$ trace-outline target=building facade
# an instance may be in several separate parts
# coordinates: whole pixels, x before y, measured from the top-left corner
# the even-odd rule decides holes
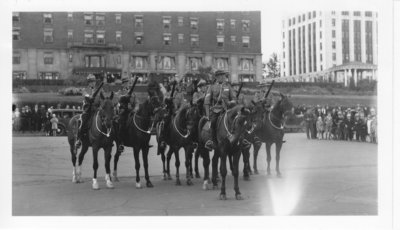
[[[73,76],[78,77],[85,77],[91,73],[97,76],[105,74],[112,74],[117,77],[138,75],[144,80],[152,73],[168,76],[177,74],[182,77],[187,74],[195,74],[200,66],[229,71],[232,82],[261,80],[262,74],[261,43],[261,17],[260,12],[109,12],[13,12],[13,79],[66,79]]]
[[[378,54],[377,50],[378,46],[378,16],[376,12],[366,11],[312,11],[298,13],[285,18],[282,22],[282,34],[281,75],[282,79],[289,81],[320,81],[343,82],[346,87],[352,82],[357,86],[358,82],[363,79],[372,79],[376,80],[377,72]]]

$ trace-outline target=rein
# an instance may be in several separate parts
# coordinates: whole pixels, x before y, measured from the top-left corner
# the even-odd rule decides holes
[[[111,129],[107,129],[107,133],[102,132],[99,128],[98,125],[98,119],[99,111],[97,111],[96,116],[96,123],[95,121],[96,125],[96,128],[99,132],[107,137],[110,137],[111,130],[113,129],[109,128]]]
[[[136,119],[135,119],[137,115],[135,114],[137,113],[134,113],[133,122],[136,128],[142,132],[147,133],[145,134],[150,134],[152,129],[153,129],[154,124],[155,120],[153,120],[152,124],[149,130],[147,130],[147,131],[140,128],[136,123]],[[138,115],[138,116],[140,119],[144,119],[144,118]],[[147,119],[150,120],[152,119]]]
[[[173,120],[173,124],[175,129],[180,136],[186,139],[190,134],[190,131],[188,130],[186,135],[183,135],[179,130],[176,125],[176,120],[177,116],[175,116],[175,118]]]
[[[227,114],[229,110],[225,113],[223,121],[224,122],[224,126],[228,134],[228,136],[232,136],[233,135],[229,130],[227,126],[226,119],[227,121]],[[233,121],[233,125],[235,122],[240,116],[241,115],[237,114],[234,119]]]

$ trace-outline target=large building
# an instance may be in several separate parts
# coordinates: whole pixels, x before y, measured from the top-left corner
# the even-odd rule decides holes
[[[346,87],[352,82],[356,85],[362,79],[376,80],[378,59],[377,52],[378,24],[376,12],[366,11],[331,11],[327,12],[315,11],[298,13],[285,18],[282,22],[282,39],[281,68],[281,77],[286,80],[291,81],[319,81],[342,82]]]
[[[139,75],[145,80],[151,72],[167,76],[173,75],[184,76],[188,74],[195,74],[200,66],[229,71],[232,82],[245,81],[256,81],[262,79],[261,38],[261,17],[260,12],[106,12],[13,12],[13,79],[66,79],[73,76],[78,77],[85,77],[90,73],[100,76],[106,73],[112,74],[118,77]]]

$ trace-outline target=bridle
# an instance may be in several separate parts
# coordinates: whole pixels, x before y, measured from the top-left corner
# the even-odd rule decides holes
[[[96,114],[95,122],[96,124],[96,128],[98,131],[99,132],[107,137],[110,137],[110,134],[112,130],[112,128],[107,128],[107,133],[105,133],[99,129],[98,124],[98,116],[100,112],[100,110],[101,110],[103,109],[99,109]],[[101,119],[101,124],[105,126],[104,123],[103,119],[102,121]]]
[[[134,113],[133,120],[133,122],[136,128],[142,132],[148,134],[150,134],[152,129],[153,129],[154,124],[155,122],[155,118],[153,121],[150,128],[147,130],[145,130],[141,128],[137,125],[136,120],[135,118],[138,117],[139,119],[146,120],[151,120],[150,118],[146,118],[139,115],[136,114],[138,113]]]
[[[233,126],[232,130],[230,132],[230,128],[229,130],[226,120],[227,120],[227,115],[230,110],[227,110],[225,113],[223,120],[224,126],[228,134],[228,137],[230,137],[234,134],[230,133],[234,131],[233,128],[234,128],[236,123],[239,118],[244,117],[244,116],[238,113],[235,117],[232,122]]]

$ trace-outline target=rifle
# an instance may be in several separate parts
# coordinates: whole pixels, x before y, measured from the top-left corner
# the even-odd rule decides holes
[[[269,87],[268,91],[267,92],[264,96],[264,98],[265,100],[268,96],[273,85],[275,81],[274,79]]]
[[[244,83],[242,82],[239,87],[237,94],[236,95],[237,100],[239,96]]]
[[[136,75],[135,78],[134,82],[127,95],[129,96],[127,97],[131,97],[132,93],[133,93],[133,89],[134,89],[136,84],[138,80],[138,78]]]
[[[102,87],[104,83],[105,82],[101,82],[101,83],[94,93],[93,92],[92,98],[95,99],[95,98],[99,92]]]
[[[173,98],[173,95],[175,91],[176,83],[177,83],[174,79],[172,88],[170,98]]]

